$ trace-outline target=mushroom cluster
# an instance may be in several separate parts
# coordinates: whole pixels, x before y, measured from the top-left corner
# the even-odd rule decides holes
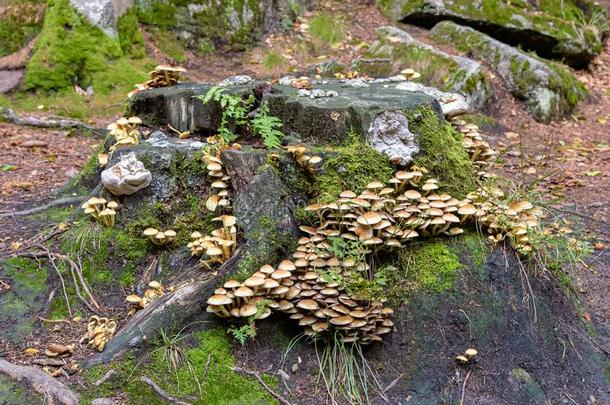
[[[106,199],[98,197],[91,197],[81,206],[83,209],[85,214],[89,214],[100,223],[105,226],[111,227],[114,225],[116,213],[119,208],[119,204],[114,201],[107,201]]]
[[[466,364],[470,362],[475,358],[478,353],[476,349],[472,348],[470,348],[466,350],[461,354],[457,356],[456,355],[455,361],[461,364]]]
[[[222,209],[226,209],[230,207],[231,203],[229,192],[230,181],[230,177],[226,172],[221,158],[220,157],[220,149],[215,149],[214,151],[210,151],[204,156],[204,160],[207,165],[208,174],[213,180],[210,187],[212,188],[213,193],[208,198],[206,202],[206,208],[210,211],[215,212],[219,207]]]
[[[272,310],[288,314],[302,326],[307,334],[315,335],[331,329],[339,331],[343,342],[359,342],[365,344],[381,340],[381,335],[391,331],[394,323],[388,318],[394,311],[377,301],[365,301],[349,296],[339,283],[332,281],[325,281],[322,272],[326,269],[336,269],[347,272],[358,266],[354,261],[341,261],[328,253],[306,254],[311,260],[301,257],[304,250],[299,250],[295,253],[296,261],[283,260],[276,269],[269,265],[265,265],[242,283],[230,279],[209,298],[207,311],[222,317],[253,317],[258,320],[267,317]],[[300,247],[306,247],[310,242],[310,238],[302,238]]]
[[[343,72],[339,72],[334,74],[335,78],[338,80],[350,79],[354,79],[361,78],[360,72],[359,71],[355,71],[349,70],[351,71]],[[369,79],[365,74],[365,79]]]
[[[543,216],[543,212],[539,207],[535,207],[532,203],[526,200],[515,200],[508,202],[501,200],[505,197],[502,190],[496,188],[489,190],[480,188],[475,192],[469,193],[464,201],[468,201],[470,205],[475,208],[475,219],[489,234],[489,239],[494,243],[502,242],[508,236],[515,248],[525,253],[531,251],[532,247],[529,243],[528,231],[539,226],[540,220]]]
[[[322,167],[323,161],[321,157],[316,155],[312,156],[307,154],[307,148],[302,145],[291,145],[286,148],[289,153],[293,156],[299,166],[306,172],[311,175],[313,175],[320,171]]]
[[[145,82],[135,85],[136,89],[129,93],[128,98],[139,91],[154,88],[170,86],[178,84],[182,73],[186,73],[185,69],[179,66],[162,65],[158,65],[154,70],[148,73],[150,79]]]
[[[469,155],[473,163],[477,169],[477,175],[481,177],[485,177],[488,175],[488,171],[497,155],[497,154],[486,141],[484,141],[479,131],[479,128],[476,124],[468,123],[460,119],[454,118],[451,122],[454,127],[464,136],[462,144]]]
[[[115,142],[110,148],[111,153],[112,152],[122,147],[130,146],[139,144],[139,140],[140,134],[136,127],[142,123],[140,118],[133,116],[128,118],[122,117],[115,122],[108,125],[107,130],[114,136]]]
[[[165,231],[155,229],[151,227],[144,230],[143,234],[153,245],[158,246],[163,246],[168,244],[174,241],[177,235],[175,231],[170,229]]]
[[[149,288],[147,288],[142,296],[135,294],[131,294],[126,297],[126,302],[132,305],[128,314],[128,315],[132,315],[139,310],[144,308],[150,304],[153,300],[160,297],[164,295],[164,289],[162,285],[157,281],[151,281],[148,285]]]
[[[197,256],[206,255],[209,259],[201,261],[202,266],[207,269],[211,269],[213,264],[221,264],[228,260],[233,254],[236,248],[237,236],[236,217],[229,215],[222,215],[211,220],[214,222],[222,222],[222,227],[214,230],[210,235],[202,235],[200,231],[196,231],[191,234],[192,242],[188,243],[187,247],[189,247],[192,255]]]
[[[88,341],[88,344],[92,345],[94,349],[100,352],[104,350],[106,344],[115,334],[117,327],[116,321],[103,317],[93,315],[89,320],[87,327],[87,332],[80,341]]]
[[[310,90],[312,89],[312,84],[311,80],[307,77],[305,76],[301,76],[303,77],[295,78],[291,79],[291,86],[297,89],[301,89]]]

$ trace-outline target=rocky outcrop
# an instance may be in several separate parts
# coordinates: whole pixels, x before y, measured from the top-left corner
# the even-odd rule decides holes
[[[479,63],[471,59],[448,54],[413,38],[410,34],[396,27],[386,26],[380,28],[377,32],[378,39],[370,45],[367,56],[379,58],[386,57],[393,63],[395,73],[409,67],[422,75],[418,81],[428,86],[436,87],[441,90],[458,93],[466,97],[468,103],[472,109],[479,109],[489,100],[492,95],[491,87]]]
[[[572,111],[579,101],[587,97],[586,88],[565,68],[558,64],[540,59],[494,39],[469,27],[462,26],[446,21],[438,24],[430,31],[430,36],[436,41],[451,45],[480,59],[484,60],[492,66],[504,80],[512,94],[523,101],[528,111],[533,115],[536,120],[545,122],[564,116]]]
[[[116,29],[116,24],[120,16],[132,6],[132,0],[70,0],[71,4],[82,14],[88,19],[90,23],[100,28],[109,35],[113,37],[117,36]]]
[[[122,156],[120,162],[101,172],[101,181],[105,188],[115,195],[130,195],[147,186],[151,183],[152,179],[151,172],[145,168],[144,164],[137,159],[134,153],[130,153]]]
[[[573,0],[538,2],[510,2],[491,0],[456,0],[452,1],[438,0],[409,1],[404,0],[379,1],[388,14],[398,21],[406,23],[430,27],[443,20],[450,20],[460,24],[471,26],[496,38],[529,50],[536,51],[540,56],[560,59],[575,67],[585,67],[602,50],[601,31],[593,24],[588,24],[583,21],[587,18],[587,13],[599,15],[602,19],[607,18],[603,9],[589,1],[577,2]],[[582,10],[578,7],[586,2]]]

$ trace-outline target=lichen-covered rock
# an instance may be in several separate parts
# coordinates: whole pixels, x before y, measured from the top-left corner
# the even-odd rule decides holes
[[[116,36],[116,24],[120,16],[132,6],[132,0],[70,0],[71,4],[82,14],[88,19],[90,23],[100,28],[110,36]]]
[[[602,28],[582,21],[589,16],[598,16],[602,22],[607,16],[603,8],[595,5],[592,1],[562,0],[552,0],[540,2],[488,0],[423,0],[419,1],[403,0],[379,0],[380,5],[394,19],[402,22],[430,27],[441,21],[448,20],[474,27],[496,38],[535,52],[542,56],[560,59],[575,67],[585,67],[602,49]]]
[[[587,97],[587,90],[567,69],[553,62],[543,60],[494,39],[469,27],[461,26],[449,21],[445,21],[436,25],[429,34],[436,41],[451,45],[464,52],[468,52],[478,58],[484,60],[492,66],[504,80],[513,95],[524,102],[527,109],[537,120],[545,122],[564,116],[572,111],[579,101]]]
[[[420,92],[428,95],[436,99],[439,103],[443,114],[446,118],[450,118],[469,113],[471,110],[466,98],[460,94],[444,92],[434,87],[428,87],[421,84],[409,81],[408,81],[397,84],[396,89],[414,92]]]
[[[378,115],[373,121],[368,131],[368,141],[373,148],[389,157],[392,162],[405,165],[413,161],[413,156],[419,151],[419,146],[415,141],[415,135],[409,130],[408,121],[404,114],[398,111],[386,111]]]
[[[153,179],[150,171],[146,169],[143,163],[137,159],[135,153],[131,153],[122,156],[120,162],[101,172],[101,181],[105,188],[115,195],[130,195],[135,193],[139,190],[149,185]]]
[[[378,39],[370,45],[367,55],[373,57],[389,57],[393,62],[396,72],[406,68],[411,68],[422,75],[419,81],[428,86],[435,87],[442,90],[461,94],[466,97],[468,104],[474,109],[480,108],[489,100],[492,95],[491,87],[481,67],[480,63],[468,58],[447,54],[415,39],[410,34],[396,27],[386,26],[380,28],[377,32]]]
[[[372,77],[384,77],[391,76],[394,72],[393,73],[394,68],[391,58],[356,58],[352,63],[349,70],[360,72],[358,73],[363,73]]]

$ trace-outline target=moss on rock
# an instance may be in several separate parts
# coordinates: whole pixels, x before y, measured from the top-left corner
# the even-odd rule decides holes
[[[407,276],[407,279],[413,282],[427,292],[431,292],[438,293],[452,288],[455,284],[458,278],[458,271],[462,266],[457,255],[449,248],[445,242],[435,241],[437,242],[427,242],[407,248],[401,252],[401,268]]]
[[[23,47],[38,34],[42,26],[42,22],[45,8],[43,0],[25,0],[13,1],[4,2],[0,18],[0,57],[16,52]]]
[[[34,53],[28,64],[25,82],[26,88],[47,91],[69,88],[76,84],[84,88],[91,85],[96,93],[106,94],[119,83],[137,83],[146,77],[144,72],[138,72],[124,55],[118,40],[110,38],[100,29],[90,24],[85,17],[77,12],[68,0],[49,0],[47,11],[42,30],[38,38]]]

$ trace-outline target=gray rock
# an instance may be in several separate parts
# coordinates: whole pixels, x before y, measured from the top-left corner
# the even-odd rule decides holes
[[[252,77],[251,77],[247,75],[237,75],[235,76],[231,76],[226,78],[220,82],[219,81],[219,86],[228,86],[245,85],[250,83],[253,81]]]
[[[386,26],[377,29],[377,40],[371,44],[367,53],[368,56],[387,57],[392,59],[398,70],[409,68],[415,68],[423,76],[418,80],[427,86],[436,87],[440,90],[462,94],[466,99],[471,108],[476,109],[483,107],[492,96],[491,87],[483,71],[480,63],[468,58],[448,54],[416,39],[406,32],[396,27]]]
[[[566,69],[558,64],[540,59],[494,39],[469,27],[462,26],[446,21],[436,25],[430,33],[431,37],[437,41],[452,45],[462,51],[470,53],[476,57],[486,61],[495,69],[505,82],[513,95],[524,102],[527,109],[537,120],[546,122],[552,119],[559,118],[571,112],[579,101],[587,97],[587,92],[584,86]]]
[[[7,71],[0,71],[0,94],[8,93],[8,92],[17,88],[20,84],[23,78],[24,74],[24,70],[11,70]]]
[[[131,153],[122,156],[120,162],[101,172],[101,181],[105,188],[115,195],[130,195],[147,186],[151,183],[152,179],[151,172],[145,168],[143,163],[137,159],[135,153]]]
[[[403,113],[396,111],[386,111],[381,113],[374,119],[369,128],[367,140],[375,149],[389,157],[392,162],[402,165],[406,165],[413,160],[413,156],[419,152],[419,147],[415,140],[414,134],[409,129],[408,121]]]
[[[589,0],[567,2],[572,7],[582,7],[583,17],[573,16],[570,11],[557,18],[559,2],[527,1],[452,0],[423,0],[419,1],[403,0],[387,0],[382,6],[396,21],[423,26],[427,28],[441,21],[451,21],[476,28],[500,40],[509,42],[525,49],[535,51],[542,56],[562,60],[574,67],[585,67],[597,55],[602,51],[602,41],[603,31],[593,24],[583,24],[582,18],[591,18],[593,12],[607,20],[606,10]]]
[[[116,35],[116,25],[118,18],[130,8],[132,4],[132,0],[70,0],[73,6],[90,21],[93,25],[97,26],[110,36],[115,37]]]
[[[393,62],[391,58],[357,58],[351,63],[350,70],[365,74],[372,77],[387,77],[393,73]]]
[[[120,403],[110,398],[95,398],[91,403],[91,405],[115,405]]]
[[[444,92],[432,87],[425,86],[419,83],[411,82],[404,82],[397,85],[396,89],[414,92],[420,92],[428,95],[436,99],[440,104],[442,111],[446,118],[450,118],[469,113],[471,109],[470,108],[465,97],[459,94]]]
[[[348,67],[344,63],[340,61],[335,59],[330,59],[332,60],[327,60],[316,65],[311,73],[312,75],[317,74],[321,75],[323,77],[334,78],[336,73],[343,73],[347,71]]]

